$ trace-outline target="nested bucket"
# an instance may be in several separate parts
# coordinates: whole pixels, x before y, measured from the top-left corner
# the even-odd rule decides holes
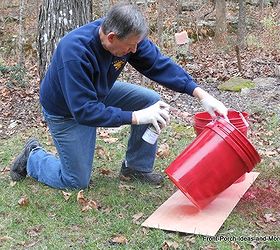
[[[246,136],[247,136],[248,128],[248,124],[249,114],[246,112],[239,112],[235,110],[229,110],[228,113],[228,118],[230,122]],[[195,133],[198,135],[204,130],[205,126],[213,120],[211,116],[208,112],[199,112],[194,115],[193,121],[194,121],[193,127],[194,126]]]
[[[192,202],[196,206],[201,209],[214,200],[216,196],[227,188],[247,172],[250,172],[261,159],[255,148],[246,137],[234,126],[223,119],[219,119],[206,125],[205,129],[195,139],[164,171],[174,183]]]

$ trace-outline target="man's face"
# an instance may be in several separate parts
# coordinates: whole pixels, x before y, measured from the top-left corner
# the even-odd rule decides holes
[[[109,52],[115,56],[120,57],[121,57],[129,53],[135,53],[137,49],[137,46],[142,39],[141,36],[137,35],[132,35],[128,36],[125,38],[119,39],[115,34],[111,34],[108,38],[109,43],[107,44],[107,48],[106,48]]]

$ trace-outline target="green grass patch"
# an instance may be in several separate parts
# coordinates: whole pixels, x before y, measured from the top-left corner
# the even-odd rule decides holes
[[[251,241],[240,241],[241,236],[269,235],[269,228],[264,230],[256,225],[255,221],[260,220],[259,203],[252,207],[251,201],[242,200],[227,219],[215,238],[204,237],[141,227],[141,223],[147,218],[168,198],[177,190],[171,182],[166,178],[164,185],[156,188],[152,186],[138,182],[124,182],[119,180],[118,175],[125,151],[129,132],[129,126],[110,136],[119,139],[114,144],[107,143],[99,137],[96,144],[103,149],[106,154],[101,155],[95,154],[95,170],[92,177],[92,183],[88,189],[84,190],[85,197],[95,201],[99,204],[99,208],[83,212],[76,199],[78,191],[71,191],[70,199],[66,201],[61,190],[56,190],[39,183],[30,178],[15,184],[11,183],[8,173],[3,169],[9,166],[13,159],[20,151],[25,141],[29,136],[34,135],[39,138],[43,145],[47,148],[53,150],[53,146],[49,142],[49,137],[43,129],[32,130],[22,134],[18,134],[6,140],[1,140],[0,151],[0,189],[1,193],[0,200],[0,249],[7,249],[155,249],[161,249],[165,242],[174,242],[178,245],[177,249],[218,249],[238,249],[236,244],[242,249],[251,249]],[[159,145],[164,143],[169,145],[169,155],[165,157],[157,157],[155,169],[162,172],[195,137],[193,127],[174,122],[161,133]],[[269,249],[278,249],[279,241],[258,242],[259,246],[265,246]],[[111,239],[120,235],[127,239],[127,244],[113,244]],[[17,203],[21,197],[26,197],[29,201],[28,206],[21,206]],[[102,173],[103,168],[111,171],[107,176]],[[137,222],[133,217],[138,214],[143,214]],[[271,171],[263,167],[259,167],[264,173]],[[277,224],[270,223],[271,228]],[[274,213],[273,208],[270,212]]]

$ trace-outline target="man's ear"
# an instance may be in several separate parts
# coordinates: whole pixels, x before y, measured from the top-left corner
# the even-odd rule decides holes
[[[116,34],[113,32],[111,32],[107,34],[107,38],[110,43],[111,43],[115,40],[113,39],[116,39]]]

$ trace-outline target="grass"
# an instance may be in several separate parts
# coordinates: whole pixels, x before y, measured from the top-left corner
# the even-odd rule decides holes
[[[163,245],[174,243],[173,249],[251,249],[253,244],[270,249],[280,249],[280,239],[267,241],[242,240],[241,236],[268,236],[272,233],[278,233],[279,223],[268,223],[265,228],[258,227],[255,222],[260,220],[261,212],[269,212],[275,214],[278,208],[270,207],[261,210],[263,204],[250,200],[242,199],[233,211],[217,234],[216,238],[190,235],[179,233],[141,227],[141,223],[147,218],[168,198],[177,190],[167,178],[164,185],[156,188],[152,186],[135,182],[124,182],[119,180],[118,173],[125,150],[129,129],[126,128],[110,136],[118,138],[117,143],[105,143],[102,139],[98,139],[98,144],[105,152],[105,156],[96,154],[95,169],[92,179],[93,183],[84,192],[87,199],[95,200],[100,206],[98,210],[94,209],[85,212],[81,212],[81,207],[77,202],[76,197],[79,190],[71,192],[70,199],[66,201],[61,190],[52,189],[29,178],[15,184],[11,182],[7,172],[3,171],[0,174],[0,189],[1,193],[0,200],[0,249],[171,249]],[[159,144],[166,143],[170,146],[170,154],[164,158],[157,157],[155,169],[162,172],[176,156],[193,140],[195,136],[192,128],[174,121],[161,135]],[[6,140],[1,140],[0,151],[0,165],[2,170],[9,165],[15,155],[20,151],[25,140],[32,134],[39,138],[46,148],[53,150],[53,146],[49,144],[50,139],[43,128],[16,135]],[[264,178],[271,177],[268,173],[270,169],[265,168],[271,159],[266,159],[266,164],[258,166]],[[117,236],[124,236],[128,244],[114,244],[113,239]],[[17,203],[22,196],[28,198],[29,202],[27,206],[21,206]],[[258,178],[253,186],[261,186],[266,179]],[[134,221],[134,215],[143,214],[139,221]],[[101,172],[105,169],[110,170],[107,176]],[[273,126],[273,131],[277,131],[277,126]],[[275,176],[279,182],[279,176]]]

